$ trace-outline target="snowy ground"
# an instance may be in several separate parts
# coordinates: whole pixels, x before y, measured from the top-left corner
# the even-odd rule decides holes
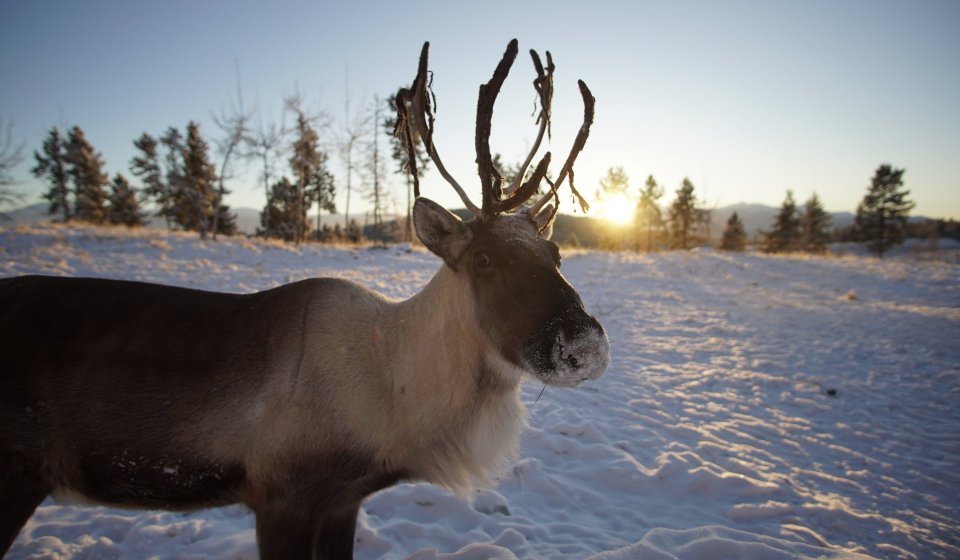
[[[603,378],[573,390],[548,389],[531,382],[523,390],[531,414],[519,457],[495,488],[479,492],[470,504],[428,485],[399,485],[367,500],[358,520],[357,558],[494,558],[695,559],[858,558],[857,553],[879,558],[947,559],[960,557],[960,268],[953,260],[788,257],[698,251],[641,256],[603,253],[568,254],[562,269],[608,330],[615,360]],[[244,293],[312,276],[328,275],[351,279],[396,298],[418,291],[440,265],[431,254],[403,248],[367,249],[301,248],[236,239],[202,243],[189,236],[157,232],[43,226],[0,230],[0,276],[34,273],[125,278]],[[48,501],[36,512],[9,554],[9,558],[256,558],[252,516],[240,506],[187,514],[60,506]]]

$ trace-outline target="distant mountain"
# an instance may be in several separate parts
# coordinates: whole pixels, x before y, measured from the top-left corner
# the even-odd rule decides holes
[[[235,213],[236,217],[237,228],[241,233],[254,234],[261,224],[260,221],[260,210],[249,208],[235,208],[230,210]]]
[[[48,213],[48,203],[38,203],[8,211],[0,212],[0,225],[7,223],[33,223],[45,221],[49,221],[51,217]]]
[[[726,227],[726,222],[735,211],[743,222],[746,233],[750,236],[756,235],[762,230],[770,230],[779,211],[779,207],[773,207],[760,204],[744,203],[738,203],[713,209],[711,217],[711,237],[719,238]],[[836,212],[831,214],[831,228],[844,228],[850,226],[854,220],[854,214],[849,212]],[[797,208],[802,212],[803,207],[801,203]]]

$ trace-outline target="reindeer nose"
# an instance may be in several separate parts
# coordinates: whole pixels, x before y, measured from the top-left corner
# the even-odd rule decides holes
[[[558,376],[561,384],[576,385],[585,380],[598,378],[603,374],[610,362],[610,347],[608,339],[603,328],[595,318],[589,315],[581,308],[572,308],[563,314],[555,348],[555,357],[558,361]]]
[[[605,332],[602,326],[594,317],[590,315],[581,307],[571,307],[564,312],[561,316],[561,329],[565,336],[569,339],[577,338],[588,332],[592,334],[598,334],[605,338]]]

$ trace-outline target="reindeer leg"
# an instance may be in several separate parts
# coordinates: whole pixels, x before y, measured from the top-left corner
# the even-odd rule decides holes
[[[331,512],[322,512],[316,515],[307,515],[302,511],[292,511],[296,508],[277,507],[259,511],[256,515],[256,526],[258,549],[262,560],[294,560],[298,559],[311,560],[350,560],[353,556],[353,552],[356,518],[359,508],[358,503],[347,507],[341,506]]]
[[[350,507],[345,507],[333,512],[329,512],[324,515],[317,526],[313,546],[314,558],[325,560],[345,560],[352,559],[355,536],[356,521],[360,504],[358,503]]]
[[[308,560],[312,558],[311,547],[313,539],[314,527],[311,517],[301,512],[290,511],[286,508],[273,507],[268,509],[256,511],[256,533],[259,555],[261,560]]]
[[[38,505],[44,500],[51,490],[43,479],[39,465],[35,462],[25,458],[22,454],[0,443],[0,512],[0,559],[4,556],[12,545],[20,531],[29,519]]]

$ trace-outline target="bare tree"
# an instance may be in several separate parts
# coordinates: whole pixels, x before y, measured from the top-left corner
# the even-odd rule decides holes
[[[240,81],[239,65],[235,62],[236,66],[236,100],[231,100],[229,108],[221,108],[220,115],[213,115],[213,121],[223,134],[222,138],[217,141],[217,147],[221,157],[220,168],[215,198],[212,228],[212,233],[214,240],[219,230],[223,203],[226,194],[225,181],[230,174],[230,165],[236,157],[243,157],[242,147],[250,142],[250,124],[254,110],[245,108]]]
[[[366,148],[366,161],[364,167],[368,181],[366,193],[368,199],[372,204],[372,209],[374,226],[380,236],[383,232],[383,211],[387,204],[387,199],[384,182],[385,174],[384,161],[381,157],[379,145],[379,134],[381,101],[378,96],[373,96],[372,129],[373,133],[369,138],[369,142]]]
[[[344,214],[344,228],[350,228],[350,202],[352,190],[352,179],[355,168],[354,155],[356,149],[368,132],[370,115],[361,109],[351,115],[349,85],[345,85],[344,120],[339,131],[339,150],[341,158],[344,163],[346,174],[346,196]]]
[[[12,168],[19,164],[23,159],[23,143],[15,145],[12,139],[12,132],[13,124],[12,120],[5,124],[0,116],[0,206],[15,203],[22,199],[22,195],[11,188],[16,182],[12,174]]]
[[[257,110],[257,128],[247,139],[247,156],[259,160],[261,164],[261,177],[267,203],[268,208],[271,202],[271,180],[273,176],[273,162],[275,158],[279,157],[284,138],[283,129],[274,122],[264,123],[260,111]],[[268,232],[271,228],[269,213],[265,213],[263,226]]]

